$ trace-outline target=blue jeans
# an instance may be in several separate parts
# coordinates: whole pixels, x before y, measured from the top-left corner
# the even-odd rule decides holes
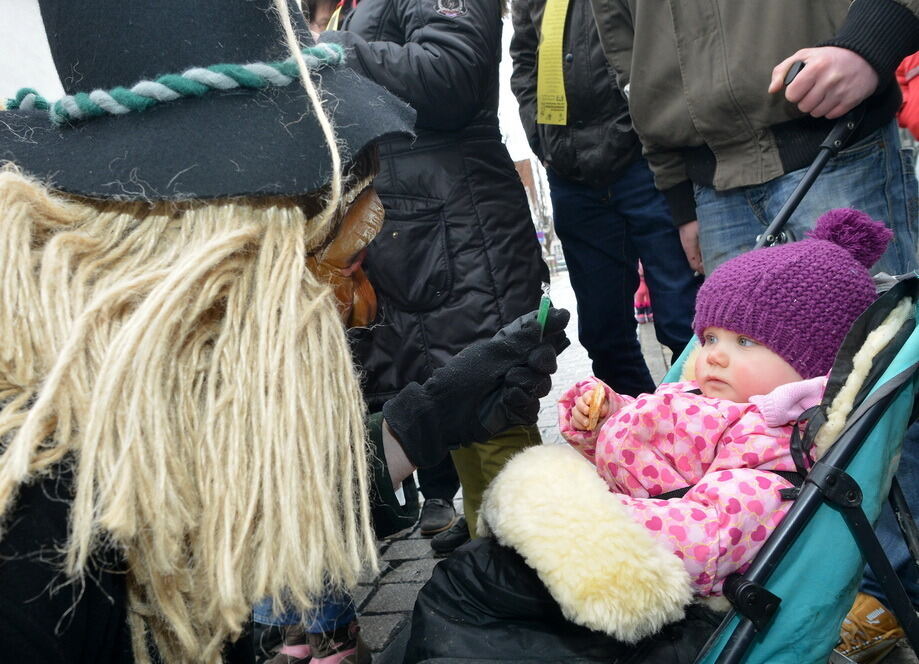
[[[900,580],[903,584],[914,606],[919,610],[919,572],[905,543],[889,503],[885,502],[875,527],[875,531],[881,544]],[[919,516],[919,422],[909,428],[905,436],[897,476],[913,517]],[[861,590],[876,597],[886,604],[885,595],[872,571],[867,567]]]
[[[283,626],[305,623],[307,633],[316,634],[332,631],[337,628],[347,625],[356,618],[356,614],[353,599],[347,594],[338,594],[329,592],[317,606],[314,614],[307,616],[297,611],[286,609],[280,614],[274,614],[272,608],[272,600],[268,598],[262,599],[253,609],[253,621],[262,625]]]
[[[917,184],[912,168],[911,151],[901,149],[895,121],[888,125],[840,153],[827,164],[785,226],[792,239],[802,239],[821,214],[832,208],[849,207],[859,209],[884,222],[894,231],[895,237],[873,271],[901,274],[917,269]],[[753,248],[757,235],[761,234],[781,208],[807,170],[802,168],[763,184],[716,192],[712,187],[695,186],[696,208],[700,231],[700,243],[706,272],[710,272],[724,261]]]
[[[695,297],[700,281],[689,266],[664,199],[654,187],[652,175],[645,161],[640,159],[633,163],[617,181],[605,188],[597,188],[569,181],[549,169],[548,175],[556,232],[561,242],[572,286],[578,303],[579,339],[592,360],[594,374],[620,393],[632,395],[653,391],[655,386],[643,357],[637,335],[633,306],[633,296],[638,286],[637,262],[641,259],[651,298],[657,339],[678,355],[690,339]]]

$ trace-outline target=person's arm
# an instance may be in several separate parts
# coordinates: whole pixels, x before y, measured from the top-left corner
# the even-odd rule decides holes
[[[686,174],[682,152],[652,143],[641,131],[641,119],[633,116],[633,123],[642,141],[643,153],[654,175],[655,185],[663,194],[675,224],[679,226],[697,221],[692,184]],[[633,56],[634,36],[632,9],[629,0],[591,0],[600,40],[609,63],[617,75],[618,86],[628,98]],[[701,272],[701,259],[695,263],[692,257],[699,252],[686,249],[694,243],[684,241],[683,245],[689,261],[697,271]],[[697,232],[688,236],[697,237]]]
[[[404,43],[366,40],[354,33],[333,31],[323,33],[319,41],[339,43],[347,49],[348,65],[384,87],[413,107],[418,113],[418,126],[436,130],[455,131],[464,128],[482,107],[489,88],[488,84],[497,71],[496,58],[500,52],[501,32],[500,3],[496,0],[478,0],[464,2],[465,12],[458,16],[448,16],[438,12],[438,0],[404,0],[390,3],[404,29]]]
[[[369,417],[367,423],[367,433],[369,453],[368,460],[371,472],[370,497],[371,521],[377,538],[382,538],[414,525],[418,518],[419,506],[418,501],[400,502],[396,494],[403,480],[411,474],[415,467],[407,458],[401,447],[391,439],[387,442],[386,426],[382,413],[377,412]]]
[[[597,379],[592,377],[578,382],[563,394],[558,400],[558,425],[559,431],[564,439],[583,456],[593,463],[595,462],[596,446],[603,424],[609,417],[621,408],[635,399],[631,396],[619,394]],[[576,401],[578,397],[592,391],[597,383],[603,385],[605,393],[605,400],[608,405],[606,415],[598,421],[595,429],[590,431],[577,428],[572,421]]]
[[[855,0],[851,5],[847,16],[837,35],[813,48],[801,49],[784,60],[774,68],[769,87],[770,94],[782,90],[784,76],[795,61],[805,62],[805,67],[785,90],[785,97],[803,112],[815,117],[838,118],[868,97],[892,82],[895,69],[902,59],[919,48],[919,3],[914,0]]]
[[[527,0],[516,0],[512,5],[513,36],[509,48],[513,66],[510,84],[518,103],[521,122],[531,148],[541,162],[545,159],[540,143],[536,122],[537,68],[537,50],[539,43],[539,31],[532,19],[530,4]]]
[[[570,344],[563,331],[570,317],[565,309],[550,309],[544,332],[540,332],[535,311],[525,314],[503,328],[491,339],[477,342],[466,348],[433,373],[422,385],[413,381],[383,405],[383,415],[391,431],[412,466],[423,467],[435,465],[452,449],[478,442],[484,442],[514,425],[534,423],[538,416],[539,398],[548,394],[551,384],[550,376],[557,368],[556,355]]]
[[[897,77],[903,97],[903,102],[898,115],[899,125],[909,131],[913,138],[919,140],[919,53],[915,53],[904,60],[897,71]]]
[[[566,310],[550,308],[543,331],[538,325],[535,311],[525,314],[503,328],[492,338],[474,343],[452,358],[421,385],[413,382],[384,404],[382,412],[371,415],[367,424],[372,479],[370,499],[374,529],[379,538],[412,525],[417,518],[418,503],[400,504],[396,496],[397,487],[417,468],[437,465],[452,449],[489,439],[514,425],[536,423],[540,400],[551,388],[550,376],[557,368],[556,357],[569,343],[564,331],[570,317]]]
[[[649,535],[680,558],[689,574],[695,593],[702,595],[719,594],[725,578],[748,564],[787,511],[788,503],[782,500],[779,490],[790,487],[790,483],[774,473],[743,468],[715,472],[705,476],[682,497],[663,501],[653,498],[636,498],[621,495],[620,500],[636,521],[644,525]]]

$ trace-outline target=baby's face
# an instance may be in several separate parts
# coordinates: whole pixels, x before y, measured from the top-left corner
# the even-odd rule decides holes
[[[800,374],[782,358],[773,351],[749,337],[719,327],[708,327],[703,332],[704,344],[699,350],[695,363],[696,379],[704,396],[719,398],[741,403],[748,402],[751,396],[767,394],[779,386],[788,383],[803,380]]]

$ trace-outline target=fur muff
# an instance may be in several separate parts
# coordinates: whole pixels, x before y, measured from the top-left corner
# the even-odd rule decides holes
[[[693,599],[689,576],[681,560],[651,537],[642,526],[638,525],[596,472],[594,467],[568,446],[546,445],[531,448],[514,457],[486,490],[481,511],[479,535],[492,533],[501,544],[514,548],[537,573],[569,621],[604,632],[631,644],[684,617],[684,607]]]

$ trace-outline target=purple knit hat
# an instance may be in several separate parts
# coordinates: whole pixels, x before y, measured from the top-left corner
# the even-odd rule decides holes
[[[853,209],[834,209],[822,215],[806,240],[752,251],[724,263],[706,278],[697,295],[694,331],[701,340],[704,328],[715,326],[746,335],[768,347],[789,363],[805,379],[827,374],[846,334],[855,320],[875,300],[876,292],[868,269],[880,258],[893,234],[882,222],[872,220],[867,214]]]

